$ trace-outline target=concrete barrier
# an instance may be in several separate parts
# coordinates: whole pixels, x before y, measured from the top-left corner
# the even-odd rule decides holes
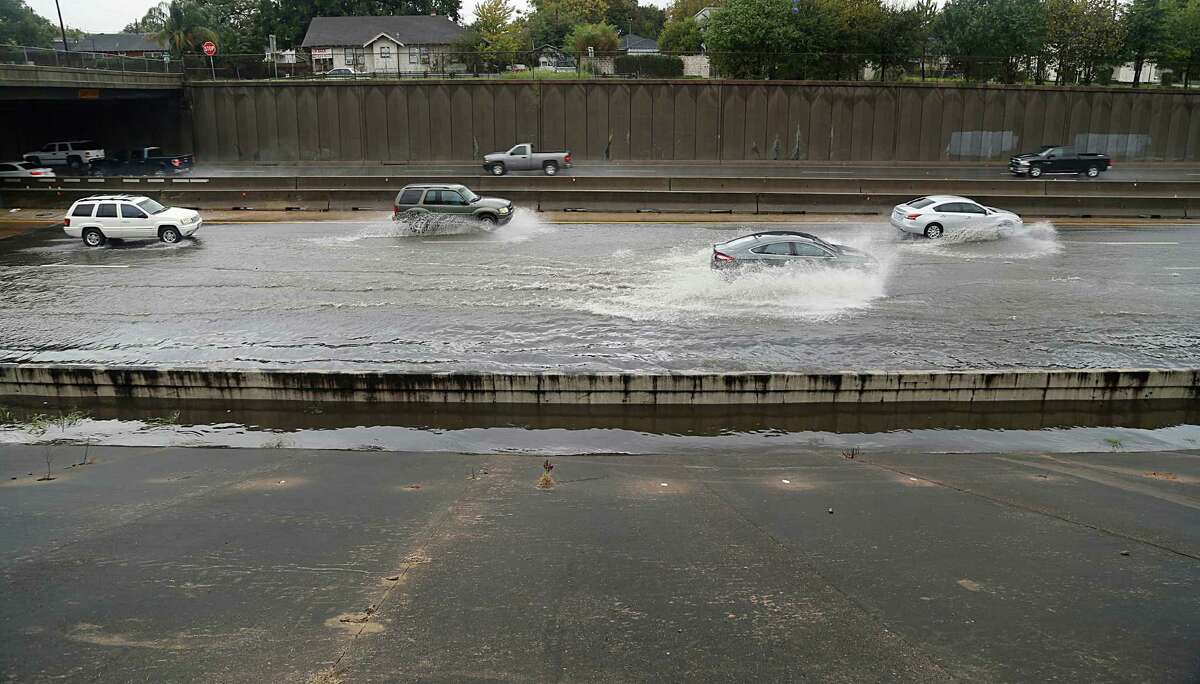
[[[710,405],[844,403],[858,404],[944,402],[1200,400],[1200,369],[1149,369],[847,372],[837,373],[599,373],[595,374],[467,373],[425,373],[346,371],[222,370],[182,368],[92,367],[0,363],[0,397],[30,397],[72,399],[111,398],[177,400],[265,400],[280,401],[589,404],[706,404]]]

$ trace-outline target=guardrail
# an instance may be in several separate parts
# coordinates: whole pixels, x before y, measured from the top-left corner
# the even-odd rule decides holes
[[[183,74],[183,62],[163,57],[128,56],[116,54],[19,46],[0,46],[0,64],[9,64],[30,66],[101,70],[144,73],[170,73]]]

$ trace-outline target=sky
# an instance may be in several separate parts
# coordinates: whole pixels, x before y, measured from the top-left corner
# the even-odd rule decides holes
[[[62,10],[64,24],[71,28],[78,28],[90,33],[107,33],[118,32],[127,24],[140,17],[152,6],[156,5],[161,0],[58,0]],[[27,4],[37,12],[57,25],[58,21],[54,0],[26,0]],[[469,21],[472,16],[477,0],[462,0],[462,16]],[[667,0],[643,0],[643,4],[668,5]],[[519,8],[524,8],[529,4],[524,0],[514,0],[513,5]]]

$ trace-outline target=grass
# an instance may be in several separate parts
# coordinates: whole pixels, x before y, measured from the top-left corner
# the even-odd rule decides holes
[[[1122,449],[1124,445],[1121,439],[1109,437],[1104,439],[1105,443],[1114,451],[1117,451]]]
[[[178,425],[180,417],[180,411],[177,410],[167,414],[160,416],[149,417],[145,419],[145,423],[149,426],[154,427],[158,427]]]

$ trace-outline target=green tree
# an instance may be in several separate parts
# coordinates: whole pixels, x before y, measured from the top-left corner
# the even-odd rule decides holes
[[[714,13],[705,29],[706,50],[716,70],[725,77],[763,79],[810,78],[840,78],[846,76],[847,60],[842,57],[846,38],[840,0],[729,0]]]
[[[697,12],[706,7],[718,7],[723,4],[723,0],[673,0],[672,4],[668,7],[665,13],[667,21],[678,21],[689,18],[694,18]]]
[[[576,25],[584,23],[597,23],[602,22],[607,11],[607,0],[532,0],[533,11],[528,18],[528,27],[532,43],[539,47],[546,45],[558,46],[563,44],[566,37]]]
[[[617,28],[620,33],[630,33],[649,38],[657,38],[660,33],[665,22],[665,12],[657,7],[638,4],[637,0],[608,0],[604,21]]]
[[[1056,71],[1056,82],[1065,84],[1074,82],[1091,83],[1106,72],[1110,75],[1114,65],[1119,61],[1123,40],[1123,27],[1108,0],[1046,0],[1046,52]]]
[[[23,0],[0,0],[0,44],[51,48],[54,40],[59,37],[57,28],[48,20],[35,13]]]
[[[1191,77],[1200,65],[1200,0],[1187,0],[1170,8],[1167,15],[1166,44],[1162,65],[1183,73],[1183,83],[1185,87],[1190,85]]]
[[[1043,69],[1040,59],[1046,32],[1045,7],[1041,0],[948,0],[933,28],[933,40],[937,42],[942,55],[959,69],[967,80],[984,80],[997,79],[1007,83],[1015,83],[1020,77],[1023,69],[1034,72],[1039,79]]]
[[[203,42],[219,40],[219,36],[211,27],[211,19],[201,6],[192,0],[172,0],[167,8],[165,23],[156,36],[161,43],[168,46],[173,56],[180,57],[184,54],[198,51]]]
[[[528,40],[525,36],[523,24],[514,20],[515,10],[507,0],[483,0],[475,9],[475,20],[471,28],[477,37],[477,41],[475,50],[482,62],[494,69],[502,69],[517,61],[517,52],[527,49]]]
[[[1134,75],[1132,84],[1134,88],[1138,87],[1142,71],[1146,62],[1162,52],[1167,34],[1166,11],[1161,0],[1134,0],[1125,8],[1122,18],[1124,25],[1124,55],[1133,61]]]
[[[660,52],[675,54],[696,53],[701,51],[704,38],[699,25],[693,17],[675,21],[671,21],[666,24],[658,38],[658,44]]]
[[[162,2],[159,4],[151,7],[147,11],[141,18],[126,25],[123,29],[124,32],[131,33],[157,33],[161,31],[166,21],[167,10],[169,6],[169,2]]]
[[[616,29],[611,25],[600,23],[576,25],[565,39],[564,48],[578,55],[587,55],[588,48],[592,48],[597,55],[616,52],[619,40]]]

